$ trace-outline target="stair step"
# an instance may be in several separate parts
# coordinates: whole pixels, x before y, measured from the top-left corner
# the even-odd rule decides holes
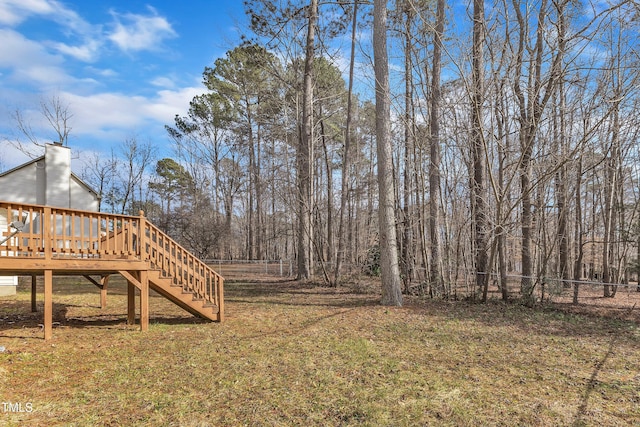
[[[206,303],[202,306],[205,308],[209,308],[213,310],[211,311],[215,314],[219,312],[219,306],[213,303]]]
[[[212,320],[219,320],[220,309],[217,304],[212,303],[210,299],[199,296],[199,291],[192,291],[182,285],[182,278],[168,275],[160,269],[150,270],[150,280],[153,284],[153,287],[167,298],[193,314]]]

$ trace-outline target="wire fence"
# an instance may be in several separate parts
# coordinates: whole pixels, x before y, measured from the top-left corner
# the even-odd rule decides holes
[[[274,278],[292,278],[297,274],[295,260],[227,260],[209,259],[204,262],[227,279],[236,280],[242,280],[253,277]],[[314,267],[314,272],[318,277],[322,277],[325,271],[331,277],[333,277],[335,264],[330,262],[316,263]],[[349,275],[363,273],[363,266],[354,264],[344,263],[341,268],[342,275]]]
[[[528,297],[536,303],[546,302],[586,305],[624,309],[640,308],[640,286],[637,282],[625,283],[606,283],[589,280],[566,280],[550,277],[530,277],[514,274],[507,275],[506,285],[502,285],[497,274],[490,274],[488,288],[487,299],[502,299],[504,294],[502,286],[506,286],[506,294],[509,299],[520,299]],[[404,280],[404,292],[412,295],[431,297],[442,297],[450,299],[469,299],[482,297],[482,292],[476,287],[476,273],[462,270],[446,273],[442,289],[434,290],[429,283],[426,270],[418,268],[413,271],[412,281]],[[228,280],[248,280],[255,279],[266,280],[294,278],[296,274],[295,260],[208,260],[205,262]],[[342,266],[341,273],[342,277],[352,281],[372,283],[371,289],[376,289],[375,284],[381,279],[366,266],[346,263]],[[316,264],[314,270],[317,278],[321,280],[325,273],[333,280],[335,264]]]
[[[261,276],[268,277],[292,277],[294,274],[294,266],[291,260],[221,260],[209,259],[204,262],[211,267],[217,272],[227,279],[238,280]]]
[[[509,276],[507,280],[513,282],[513,286],[522,289],[522,283],[528,281],[533,284],[533,290],[536,300],[544,302],[580,304],[604,307],[632,309],[640,304],[640,286],[637,282],[625,283],[607,283],[589,280],[567,280],[545,277],[537,279],[518,276]],[[515,290],[516,296],[522,296],[521,292]]]
[[[529,292],[533,299],[537,301],[552,301],[563,300],[567,298],[592,298],[596,296],[605,297],[605,291],[609,298],[615,297],[620,290],[628,293],[635,292],[640,292],[640,287],[636,282],[630,283],[607,283],[589,280],[566,280],[550,277],[536,277],[517,275],[507,275],[507,293],[515,297],[522,297],[524,292]],[[490,279],[490,287],[495,292],[501,292],[500,285],[498,281],[497,275],[492,275]],[[604,290],[608,287],[608,291]]]

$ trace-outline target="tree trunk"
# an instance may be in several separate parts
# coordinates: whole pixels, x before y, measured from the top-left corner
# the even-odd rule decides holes
[[[611,265],[613,256],[614,244],[615,216],[616,191],[618,187],[618,168],[617,164],[619,156],[620,147],[618,138],[619,120],[619,115],[616,101],[614,103],[613,120],[611,132],[611,145],[609,151],[608,156],[605,160],[605,185],[604,228],[602,262],[602,280],[604,284],[604,297],[612,297],[612,293],[611,286],[608,284],[612,282]]]
[[[562,164],[559,168],[556,174],[556,197],[558,221],[557,232],[559,243],[558,249],[559,255],[559,275],[562,280],[563,288],[569,287],[570,270],[569,261],[569,246],[567,218],[567,193],[566,182],[567,176],[566,169],[566,165]],[[565,162],[567,157],[566,131],[567,132],[565,120],[566,108],[566,104],[564,86],[562,80],[559,83],[559,106],[554,117],[556,124],[556,134],[555,138],[558,146],[558,153],[562,155],[558,161]]]
[[[315,51],[315,29],[318,11],[318,0],[311,0],[309,10],[304,73],[303,110],[303,119],[300,142],[297,154],[298,198],[299,196],[298,209],[298,279],[307,279],[311,277],[311,247],[312,225],[311,217],[312,209],[312,167],[310,158],[312,150],[313,134],[313,124],[312,120],[313,102],[312,70]]]
[[[333,180],[332,171],[333,173],[332,163],[326,140],[324,120],[320,120],[322,146],[325,159],[326,178],[327,204],[326,208],[327,214],[326,225],[327,235],[326,237],[327,241],[325,258],[326,262],[332,262],[334,258],[335,245],[333,232],[334,228],[333,213],[334,208],[333,201]]]
[[[411,200],[411,183],[415,176],[415,163],[412,163],[411,156],[415,140],[415,120],[413,104],[413,72],[412,49],[412,39],[411,26],[415,16],[413,5],[405,3],[406,8],[405,13],[405,67],[404,71],[405,75],[405,104],[404,127],[404,164],[403,187],[403,227],[402,250],[402,266],[405,292],[409,292],[414,274],[414,246],[412,213],[410,208]]]
[[[574,263],[573,277],[575,281],[573,291],[573,304],[578,304],[579,286],[578,280],[580,281],[582,277],[582,265],[584,253],[583,236],[583,230],[582,225],[583,221],[582,214],[582,195],[581,191],[582,185],[582,156],[579,156],[576,174],[575,202],[576,206],[575,211],[575,228],[574,232],[575,240],[575,247],[576,257]]]
[[[487,217],[485,171],[485,145],[483,127],[484,74],[483,47],[485,38],[484,0],[473,0],[473,35],[472,58],[472,130],[473,158],[472,197],[472,218],[473,236],[475,251],[475,263],[476,275],[474,295],[482,291],[488,282],[488,251],[486,231],[487,227]]]
[[[429,208],[430,219],[429,224],[431,262],[430,269],[431,288],[435,290],[436,296],[444,296],[444,285],[441,266],[440,245],[440,202],[441,198],[440,153],[440,116],[441,90],[440,85],[442,48],[444,32],[445,10],[445,0],[437,0],[437,6],[432,69],[431,102],[431,111],[430,126],[431,134],[430,143],[429,188],[430,195]]]
[[[377,172],[379,191],[378,211],[379,223],[380,253],[380,262],[382,282],[382,305],[389,305],[402,306],[401,284],[398,260],[395,219],[392,147],[390,121],[390,94],[386,26],[387,17],[386,0],[374,0],[374,15],[373,34],[376,101],[376,137],[378,160],[378,168]]]
[[[498,259],[499,282],[502,300],[507,302],[508,298],[507,269],[507,231],[505,228],[506,218],[503,218],[505,201],[508,200],[505,179],[505,167],[510,149],[510,137],[505,128],[508,113],[505,104],[504,87],[505,81],[502,80],[496,90],[497,99],[495,117],[496,115],[496,122],[498,145],[498,182],[499,198],[496,211],[496,232]]]
[[[350,162],[351,125],[353,112],[352,109],[353,80],[355,60],[355,47],[357,31],[357,16],[358,0],[355,0],[353,7],[352,27],[351,36],[351,48],[349,70],[349,76],[347,102],[347,113],[345,129],[345,137],[342,168],[342,175],[341,200],[339,216],[338,243],[338,247],[336,257],[336,264],[333,285],[338,286],[340,278],[342,263],[344,259],[345,245],[345,216],[349,199],[349,188]]]
[[[542,0],[538,10],[535,45],[530,44],[530,35],[527,31],[528,26],[525,17],[520,9],[522,5],[516,0],[512,0],[519,26],[518,45],[516,56],[514,83],[513,89],[516,96],[519,110],[521,155],[520,164],[521,206],[521,252],[522,272],[521,291],[524,302],[531,306],[535,301],[534,292],[534,261],[531,248],[534,236],[533,223],[533,206],[531,194],[532,190],[531,178],[533,165],[532,155],[543,112],[562,74],[562,63],[565,47],[564,36],[561,19],[558,49],[552,56],[552,62],[546,79],[542,78],[545,42],[547,31],[548,0]],[[528,75],[526,89],[522,89],[521,82],[523,74]],[[564,3],[556,4],[560,17],[564,12]],[[523,71],[526,63],[529,69]],[[525,59],[525,53],[530,56]]]

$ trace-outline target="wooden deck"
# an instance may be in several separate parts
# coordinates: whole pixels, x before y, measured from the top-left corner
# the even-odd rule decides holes
[[[121,274],[128,281],[128,323],[134,323],[136,292],[139,296],[141,330],[147,330],[149,322],[149,289],[154,290],[193,314],[214,321],[224,321],[223,278],[213,270],[149,222],[141,211],[139,216],[129,216],[5,202],[0,201],[0,218],[6,219],[6,226],[0,229],[0,276],[32,276],[32,302],[35,302],[35,277],[44,276],[44,339],[52,338],[52,315],[53,275],[72,275],[85,276],[87,280],[101,289],[101,301],[104,306],[107,292],[109,276],[113,274]]]

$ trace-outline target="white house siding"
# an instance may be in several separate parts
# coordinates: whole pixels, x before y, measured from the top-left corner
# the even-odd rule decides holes
[[[0,276],[0,296],[4,296],[13,295],[16,293],[16,288],[18,280],[17,277],[9,276]],[[7,231],[7,209],[0,209],[0,241],[4,240],[5,237],[4,232]],[[0,254],[2,254],[2,246],[0,246]]]
[[[0,176],[0,200],[21,203],[44,205],[93,211],[98,211],[98,200],[96,194],[71,172],[71,156],[69,148],[56,144],[48,144],[45,149],[45,156],[15,169]]]
[[[16,294],[17,285],[18,281],[18,277],[14,276],[0,276],[0,296],[8,296]]]
[[[96,194],[76,176],[71,172],[71,153],[70,149],[59,144],[47,144],[45,148],[45,155],[41,157],[0,175],[0,200],[10,202],[43,205],[55,207],[94,211],[98,210],[99,202]],[[10,289],[15,294],[16,277],[0,277],[0,295]],[[0,230],[7,230],[7,215],[6,210],[0,224]],[[62,234],[62,224],[60,220],[56,225],[58,234]],[[40,219],[36,217],[33,221],[34,229],[38,229]],[[70,235],[71,225],[67,223],[66,235]],[[75,230],[81,230],[80,223],[78,218]],[[87,225],[84,229],[88,229],[88,220],[84,220]]]
[[[93,211],[98,211],[99,204],[97,198],[93,192],[89,191],[85,185],[74,175],[71,175],[71,178],[69,182],[70,204],[70,208],[75,209]]]
[[[44,162],[40,161],[26,165],[6,175],[0,176],[0,200],[20,203],[39,204],[44,201],[44,186],[43,184],[40,192],[40,187],[37,177],[42,177],[40,182],[44,183]],[[38,164],[40,164],[40,170],[38,170]]]

